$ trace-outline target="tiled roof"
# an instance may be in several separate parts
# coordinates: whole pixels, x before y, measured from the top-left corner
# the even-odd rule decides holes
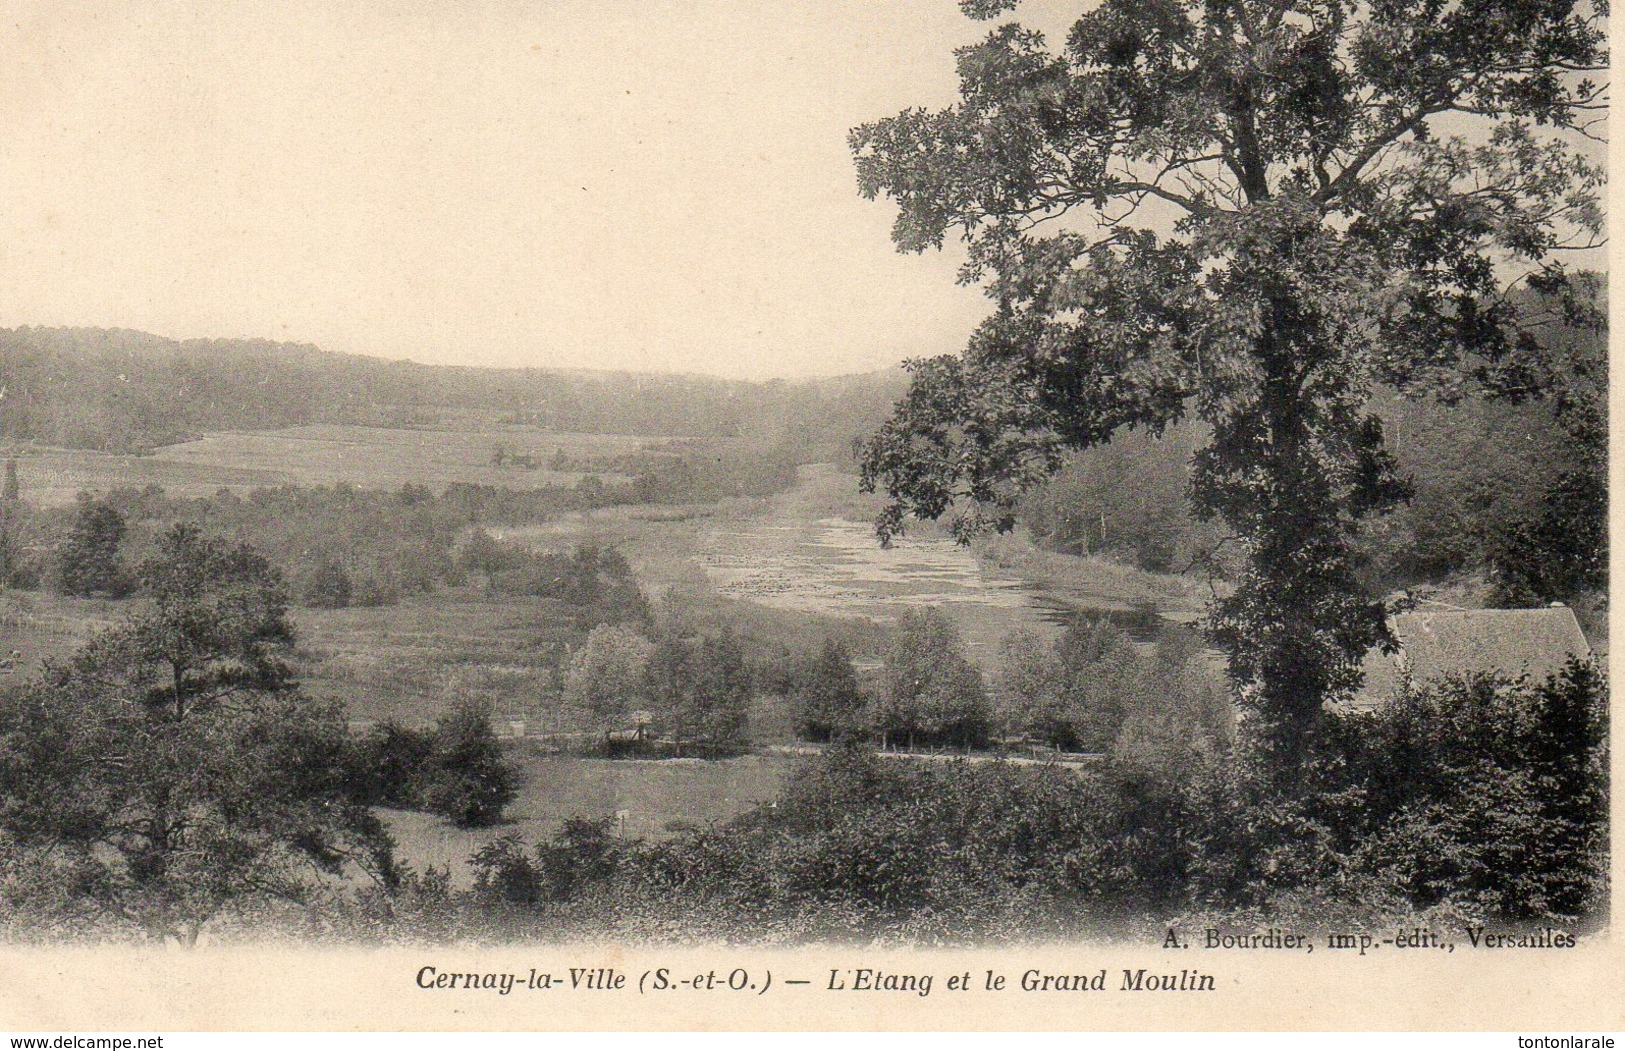
[[[1415,684],[1462,673],[1487,673],[1514,677],[1525,674],[1539,681],[1562,668],[1571,656],[1589,656],[1591,652],[1571,609],[1563,606],[1537,609],[1418,612],[1395,615],[1391,625],[1401,647],[1397,654],[1386,655],[1374,650],[1364,659],[1365,684],[1353,702],[1356,706],[1371,707],[1392,696],[1407,677]]]

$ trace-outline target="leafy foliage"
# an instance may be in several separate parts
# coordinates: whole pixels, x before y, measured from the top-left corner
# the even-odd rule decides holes
[[[1204,562],[1223,534],[1210,523],[1198,523],[1191,514],[1187,497],[1190,458],[1197,441],[1194,427],[1183,425],[1171,427],[1160,439],[1139,431],[1117,435],[1110,444],[1070,453],[1055,476],[1023,496],[1015,512],[1043,546],[1072,554],[1112,556],[1153,572],[1175,572]]]
[[[624,843],[609,836],[611,819],[570,818],[551,842],[538,843],[528,856],[516,833],[501,837],[475,853],[471,860],[475,875],[475,897],[494,905],[535,905],[545,902],[569,902],[581,890],[614,878],[627,851]]]
[[[1001,720],[1008,734],[1041,741],[1060,750],[1135,755],[1145,768],[1175,772],[1194,749],[1215,752],[1229,743],[1228,699],[1197,662],[1198,643],[1191,631],[1167,628],[1150,654],[1142,654],[1122,631],[1104,619],[1079,621],[1051,646],[1029,632],[1014,633],[1005,639],[996,690]]]
[[[630,566],[618,549],[583,542],[571,553],[531,553],[522,549],[516,566],[493,578],[493,588],[501,592],[557,599],[568,606],[591,611],[603,619],[631,623],[648,623],[651,613]]]
[[[434,764],[434,737],[432,732],[415,730],[387,721],[374,726],[365,737],[355,742],[348,781],[350,796],[359,803],[413,810],[425,808],[424,788]]]
[[[187,524],[173,528],[139,571],[148,606],[0,705],[0,841],[71,879],[68,906],[85,907],[156,937],[193,943],[202,927],[225,909],[267,900],[308,903],[323,882],[357,866],[387,884],[395,876],[387,838],[368,811],[347,801],[345,725],[338,708],[305,698],[290,677],[284,659],[293,641],[280,580],[252,549],[231,547]]]
[[[126,531],[124,516],[107,502],[81,493],[71,528],[58,549],[56,578],[58,589],[65,595],[123,597],[129,590],[129,580],[119,553]]]
[[[1555,391],[1556,419],[1568,436],[1572,459],[1551,475],[1536,513],[1502,526],[1491,538],[1491,561],[1495,571],[1497,598],[1506,604],[1533,605],[1556,599],[1572,600],[1606,587],[1608,555],[1607,468],[1608,464],[1607,357],[1603,340],[1564,330],[1556,341],[1559,360],[1547,382]]]
[[[1363,653],[1385,639],[1384,606],[1365,592],[1354,542],[1362,522],[1397,506],[1408,494],[1367,398],[1376,383],[1458,397],[1472,385],[1503,393],[1539,391],[1555,370],[1506,286],[1510,273],[1567,315],[1585,314],[1593,288],[1550,260],[1551,252],[1600,234],[1599,169],[1547,128],[1582,131],[1603,90],[1585,74],[1607,65],[1601,12],[1570,3],[1493,0],[1422,6],[1380,0],[1301,4],[1106,1],[1077,18],[1058,53],[1037,33],[1009,23],[959,53],[960,103],[937,113],[914,109],[853,131],[861,192],[899,203],[893,236],[900,250],[921,251],[957,234],[968,248],[965,281],[984,281],[996,307],[960,357],[913,363],[913,387],[866,449],[864,480],[894,497],[878,528],[884,540],[912,513],[935,519],[962,501],[956,532],[1009,525],[1020,490],[1059,466],[1061,449],[1102,445],[1124,427],[1159,432],[1193,415],[1210,435],[1194,459],[1191,493],[1195,515],[1224,522],[1246,555],[1233,592],[1213,607],[1210,626],[1283,774],[1307,754],[1324,702],[1356,686]],[[967,3],[973,17],[990,18],[1013,3]],[[1478,135],[1451,134],[1468,119]]]
[[[980,671],[966,656],[956,628],[938,609],[906,609],[898,619],[884,662],[882,688],[871,709],[870,722],[875,731],[894,744],[980,747],[987,742],[991,713]]]
[[[1376,713],[1351,713],[1332,720],[1326,740],[1306,768],[1305,793],[1286,798],[1244,765],[1209,780],[1204,799],[1214,818],[1199,840],[1200,878],[1210,899],[1221,905],[1257,905],[1306,888],[1331,896],[1337,886],[1360,887],[1375,900],[1402,901],[1416,908],[1447,908],[1474,918],[1563,920],[1597,913],[1607,898],[1607,687],[1596,665],[1577,660],[1542,684],[1481,677],[1447,681],[1395,699]]]
[[[565,668],[564,701],[571,709],[584,715],[590,725],[605,732],[629,727],[633,712],[645,706],[644,690],[648,663],[655,646],[640,633],[626,626],[605,624],[593,629],[582,646],[571,655]]]
[[[428,761],[421,767],[423,806],[450,819],[457,827],[481,827],[499,822],[508,803],[517,795],[520,779],[519,770],[504,760],[485,705],[475,698],[460,701],[447,716],[439,720],[431,737]]]
[[[1167,779],[1128,756],[1106,758],[1085,768],[884,759],[849,741],[802,765],[774,802],[721,828],[691,829],[661,842],[617,841],[604,821],[573,821],[552,841],[528,851],[517,838],[498,841],[475,857],[481,915],[502,933],[819,940],[976,941],[1162,931],[1185,916],[1290,924],[1306,932],[1391,929],[1395,922],[1556,923],[1569,929],[1598,919],[1607,902],[1606,705],[1596,668],[1579,662],[1546,682],[1449,682],[1374,713],[1332,714],[1295,793],[1283,793],[1252,750],[1224,759],[1186,747],[1190,777]]]
[[[797,733],[806,740],[829,741],[859,732],[863,727],[867,699],[862,691],[850,654],[838,639],[826,638],[818,652],[806,658],[790,689]]]
[[[751,678],[740,643],[730,632],[696,640],[672,633],[657,644],[647,660],[644,690],[656,720],[677,742],[700,742],[713,745],[737,743],[743,735],[752,688]]]
[[[356,592],[348,573],[339,562],[329,559],[319,562],[302,592],[302,597],[305,604],[312,607],[337,609],[350,606]]]

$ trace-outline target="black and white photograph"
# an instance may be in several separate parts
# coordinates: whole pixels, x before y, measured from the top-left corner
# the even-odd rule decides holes
[[[1177,1030],[1227,996],[1283,1003],[1279,1017],[1200,1015],[1204,1028],[1337,1028],[1313,998],[1364,984],[1376,1028],[1625,1027],[1625,1012],[1600,970],[1610,935],[1608,101],[1607,0],[352,0],[11,3],[0,31],[0,742],[0,976],[38,959],[138,959],[143,982],[264,957],[402,959],[389,990],[330,989],[310,1026],[333,1029],[348,997],[397,1028],[477,1009],[491,1029],[550,1027],[509,1004],[599,995],[629,1012],[653,989],[717,1029],[746,992],[758,1027],[891,1027],[960,994],[963,1027],[1080,1029],[1108,1001]],[[0,1001],[0,1028],[72,1028],[67,990]],[[708,978],[661,963],[717,953]],[[87,1005],[83,1030],[119,1028]]]

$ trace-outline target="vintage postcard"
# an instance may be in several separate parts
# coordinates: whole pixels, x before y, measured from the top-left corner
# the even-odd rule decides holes
[[[56,0],[6,9],[0,361],[0,1029],[53,1033],[293,1030],[1498,1030],[1580,1037],[1625,1026],[1621,943],[1612,926],[1609,541],[1608,26],[1602,0],[849,0],[136,2]]]

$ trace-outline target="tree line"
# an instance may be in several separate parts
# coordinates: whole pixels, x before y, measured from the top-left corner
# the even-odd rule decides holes
[[[511,424],[566,432],[749,439],[753,444],[798,447],[820,459],[845,459],[853,438],[880,419],[899,384],[896,375],[759,383],[690,376],[531,369],[496,369],[425,365],[323,351],[313,346],[258,340],[173,340],[127,329],[21,327],[0,330],[0,358],[6,362],[7,409],[0,421],[0,440],[119,452],[136,452],[188,440],[206,431],[279,428],[318,423],[409,427],[434,422],[449,414],[475,412]]]
[[[1554,925],[1571,937],[1605,923],[1608,891],[1606,693],[1596,666],[1578,661],[1545,682],[1467,679],[1436,683],[1373,713],[1328,713],[1326,746],[1306,765],[1300,794],[1283,800],[1258,754],[1190,754],[1178,766],[1150,767],[1132,755],[1112,756],[1084,770],[999,763],[897,762],[848,745],[805,762],[774,802],[721,827],[690,830],[660,841],[617,839],[608,820],[573,820],[548,841],[502,837],[473,855],[477,886],[464,896],[424,887],[411,904],[412,922],[500,938],[633,936],[801,941],[880,939],[930,944],[1112,936],[1148,940],[1210,927],[1249,932],[1266,923],[1312,934],[1446,924]],[[352,913],[356,931],[378,931],[377,921]]]
[[[392,605],[405,598],[478,583],[493,593],[558,598],[574,605],[597,605],[608,615],[623,601],[635,616],[638,602],[627,566],[606,551],[603,564],[560,566],[520,545],[495,539],[491,528],[541,523],[567,512],[638,501],[644,495],[635,483],[609,486],[590,478],[575,486],[517,490],[454,483],[439,492],[412,483],[390,492],[347,485],[262,487],[240,496],[228,490],[203,498],[170,497],[159,486],[82,494],[70,508],[38,507],[16,497],[0,501],[0,586],[52,590],[71,596],[121,598],[134,584],[130,571],[168,522],[185,519],[246,540],[277,563],[287,576],[294,602],[316,608]],[[601,588],[586,578],[603,577]]]
[[[1372,400],[1411,492],[1408,504],[1364,528],[1356,539],[1363,581],[1377,592],[1481,579],[1478,591],[1491,606],[1524,607],[1559,601],[1585,609],[1606,585],[1605,426],[1600,383],[1607,376],[1600,333],[1579,331],[1566,336],[1583,349],[1584,389],[1538,401],[1468,399],[1448,406],[1386,394]],[[1070,454],[1054,477],[1022,497],[1018,515],[1041,545],[1066,553],[1116,558],[1152,572],[1213,571],[1229,576],[1241,568],[1224,546],[1225,531],[1194,516],[1188,498],[1191,458],[1201,438],[1198,425],[1178,424],[1156,437],[1140,431],[1118,435],[1110,444]]]

